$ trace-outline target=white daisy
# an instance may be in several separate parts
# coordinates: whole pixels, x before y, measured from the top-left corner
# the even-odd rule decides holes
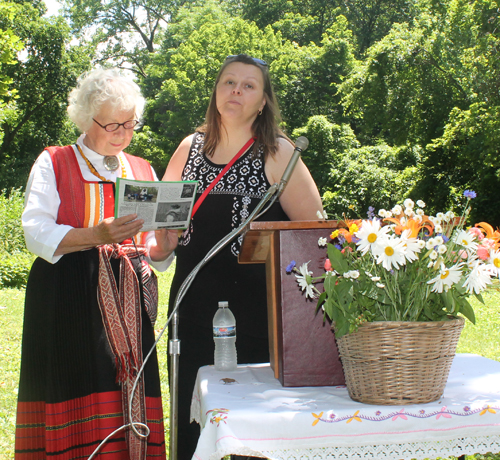
[[[308,262],[301,265],[298,270],[299,270],[300,274],[295,274],[298,284],[302,291],[305,291],[307,297],[314,299],[315,297],[314,287],[312,283],[312,276],[313,272],[308,270]]]
[[[393,267],[398,270],[400,266],[405,265],[406,261],[405,256],[405,247],[402,241],[398,238],[391,237],[380,241],[372,250],[378,264],[380,264],[389,272]]]
[[[441,235],[439,235],[434,238],[434,240],[436,245],[442,245],[444,244],[444,240]]]
[[[416,203],[420,208],[424,208],[426,206],[425,202],[421,201],[423,200],[418,200]]]
[[[433,238],[429,238],[426,242],[426,249],[430,250],[434,248],[437,245],[435,239]]]
[[[455,215],[453,211],[448,211],[445,215],[445,221],[448,222],[455,217]]]
[[[402,231],[401,240],[404,245],[405,249],[405,256],[407,261],[411,262],[418,259],[418,254],[421,250],[421,246],[418,239],[410,237],[411,231],[410,229]]]
[[[442,228],[441,224],[436,224],[434,228],[435,232],[437,233],[441,233],[443,232],[443,228]]]
[[[475,293],[478,294],[485,289],[488,284],[491,284],[491,272],[487,266],[479,261],[475,261],[474,266],[463,285],[467,290],[469,294]]]
[[[425,213],[423,209],[418,209],[414,212],[419,216],[421,216],[425,215]]]
[[[356,232],[355,235],[360,240],[356,243],[359,249],[362,253],[364,255],[371,249],[378,244],[383,240],[387,238],[387,234],[391,229],[387,226],[382,227],[379,219],[375,219],[372,221],[362,221],[361,229]]]
[[[399,216],[403,211],[401,206],[399,205],[397,205],[393,207],[391,211],[395,216]]]
[[[490,257],[488,261],[490,265],[490,268],[491,272],[498,276],[500,276],[500,251],[490,251]]]
[[[460,263],[448,268],[443,264],[442,264],[439,272],[437,276],[431,280],[426,283],[429,284],[433,284],[432,291],[433,292],[443,293],[443,288],[447,291],[452,285],[457,283],[460,279],[462,274],[461,269],[464,263]]]
[[[438,252],[436,250],[432,250],[429,254],[429,258],[432,260],[436,260],[438,257]]]
[[[412,208],[407,207],[406,209],[405,207],[404,214],[409,217],[413,217],[415,214],[415,213]]]
[[[386,212],[388,212],[384,209],[380,209],[378,212],[378,215],[383,218],[387,217],[386,216]]]
[[[327,245],[327,239],[324,237],[320,237],[318,240],[318,245],[319,247],[323,247]]]
[[[465,230],[460,230],[454,235],[454,239],[453,241],[464,248],[469,252],[474,252],[477,250],[478,244],[475,240],[475,236],[471,233]]]
[[[349,275],[351,279],[355,279],[359,278],[360,274],[359,271],[355,270],[353,270],[349,272]]]
[[[385,288],[385,285],[381,283],[377,283],[376,286],[380,288]]]
[[[443,253],[444,255],[447,251],[447,249],[446,245],[442,244],[438,246],[438,248],[437,252],[442,255]]]
[[[415,204],[414,203],[411,199],[407,198],[409,199],[404,200],[404,204],[405,208],[409,208],[413,209]]]

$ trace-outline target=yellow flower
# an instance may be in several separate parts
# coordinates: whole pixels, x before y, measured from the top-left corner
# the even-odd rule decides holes
[[[359,232],[359,228],[358,225],[354,224],[353,224],[349,227],[349,231],[351,235],[357,232],[358,230]]]
[[[356,411],[354,415],[350,418],[348,419],[346,423],[350,423],[351,421],[355,420],[359,422],[361,422],[362,421],[360,417],[357,416],[359,412],[359,411],[360,410]]]
[[[323,414],[323,412],[322,412],[318,415],[314,413],[311,414],[315,417],[315,419],[312,424],[312,426],[314,426],[320,421]]]
[[[495,414],[496,414],[496,411],[488,405],[487,406],[484,410],[480,412],[480,416],[481,416],[487,413],[488,412]]]
[[[339,234],[339,230],[336,230],[332,232],[330,236],[331,239],[335,239]]]

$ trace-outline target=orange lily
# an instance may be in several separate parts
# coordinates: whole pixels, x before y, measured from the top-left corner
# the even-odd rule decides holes
[[[480,222],[475,225],[475,227],[477,227],[481,229],[485,235],[486,238],[490,239],[495,241],[495,247],[498,248],[499,244],[500,236],[500,232],[498,229],[494,230],[492,226],[489,224],[485,222]]]
[[[400,219],[396,218],[385,218],[384,221],[388,221],[393,223],[396,225],[394,230],[397,235],[401,235],[403,231],[409,229],[411,232],[409,237],[416,238],[421,230],[424,228],[429,232],[429,236],[433,235],[433,230],[434,226],[430,220],[425,216],[423,216],[422,220],[423,221],[419,222],[413,219],[408,219],[405,225],[401,224]]]

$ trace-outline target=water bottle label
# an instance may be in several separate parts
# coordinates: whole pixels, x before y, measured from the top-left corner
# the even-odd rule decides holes
[[[215,338],[236,337],[236,327],[234,326],[228,326],[230,327],[222,326],[218,327],[214,326],[213,329],[213,334],[214,338]]]

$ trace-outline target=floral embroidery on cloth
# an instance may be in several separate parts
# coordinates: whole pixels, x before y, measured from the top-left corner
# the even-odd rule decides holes
[[[500,406],[486,405],[473,409],[469,406],[464,406],[462,410],[454,410],[448,409],[446,405],[439,410],[427,412],[423,409],[418,410],[418,412],[407,411],[407,409],[403,408],[397,411],[391,410],[384,415],[380,410],[375,411],[374,416],[371,415],[361,414],[358,409],[354,414],[350,415],[338,416],[332,410],[326,413],[322,412],[318,414],[312,413],[313,419],[312,426],[316,426],[319,422],[332,423],[346,422],[347,423],[354,421],[362,422],[364,420],[374,422],[382,422],[390,420],[395,421],[400,419],[405,420],[409,418],[420,418],[418,419],[434,418],[437,420],[441,418],[464,417],[472,416],[478,414],[482,416],[493,414],[494,415],[500,415],[497,411],[500,411]]]
[[[218,428],[220,424],[223,421],[226,425],[227,416],[229,412],[229,410],[227,409],[222,408],[218,409],[212,409],[208,411],[207,411],[206,415],[210,414],[211,412],[210,423],[212,424],[216,424]]]

